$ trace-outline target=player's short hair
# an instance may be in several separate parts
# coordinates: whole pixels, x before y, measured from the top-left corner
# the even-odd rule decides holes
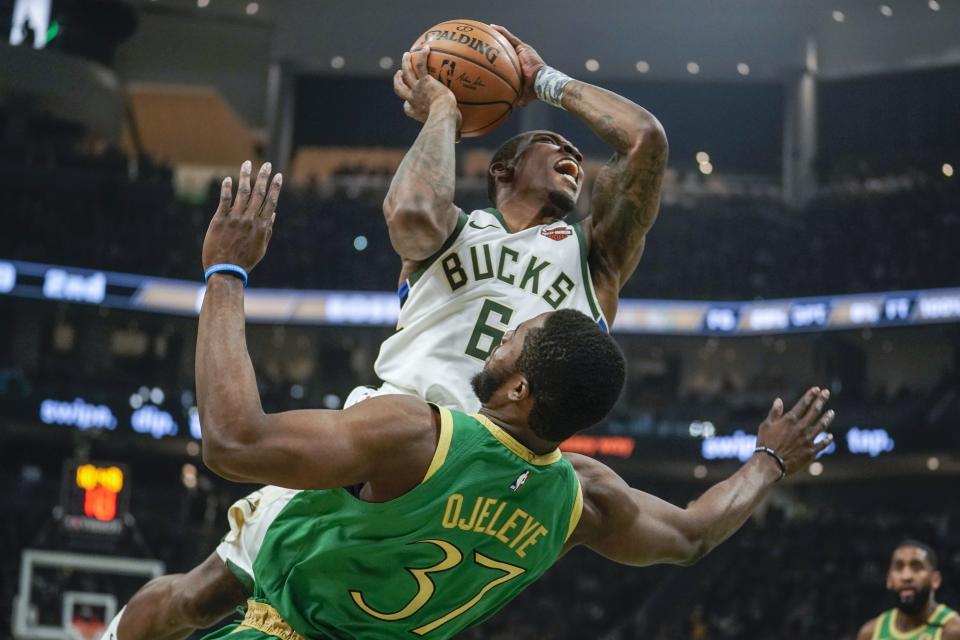
[[[525,132],[512,137],[503,143],[495,152],[488,166],[487,179],[487,193],[489,201],[493,206],[497,206],[496,179],[488,169],[498,162],[505,162],[510,163],[515,159],[521,144],[532,136],[534,132]]]
[[[931,566],[934,570],[938,570],[938,558],[936,553],[932,547],[915,539],[908,538],[903,540],[895,547],[894,551],[907,547],[913,547],[918,548],[924,551]]]
[[[539,436],[550,441],[560,442],[574,434],[595,424],[605,417],[620,395],[626,376],[625,358],[615,341],[591,319],[579,311],[568,309],[552,313],[542,326],[528,332],[516,368],[526,378],[534,402],[528,420],[529,427]]]

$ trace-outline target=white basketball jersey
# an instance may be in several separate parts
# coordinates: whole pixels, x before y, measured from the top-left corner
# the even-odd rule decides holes
[[[374,370],[384,382],[414,394],[430,402],[468,412],[479,411],[479,403],[469,383],[507,330],[546,311],[570,308],[583,312],[607,330],[592,284],[582,226],[557,222],[510,233],[499,211],[485,208],[468,214],[459,211],[457,227],[439,251],[401,285],[399,292],[401,303],[397,332],[383,343]]]

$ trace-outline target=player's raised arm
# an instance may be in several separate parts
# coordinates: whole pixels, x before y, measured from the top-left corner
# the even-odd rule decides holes
[[[586,227],[590,249],[591,272],[601,307],[608,321],[612,324],[617,308],[619,292],[639,263],[647,234],[655,222],[659,208],[662,180],[668,157],[667,139],[662,125],[651,113],[628,99],[596,86],[570,78],[547,66],[535,50],[502,27],[493,25],[515,46],[520,60],[525,81],[524,103],[536,98],[575,114],[613,149],[613,156],[599,173],[594,186],[589,221]]]
[[[427,73],[428,46],[416,52],[403,54],[401,69],[394,75],[394,92],[404,101],[403,108],[407,115],[424,124],[416,140],[404,157],[394,176],[383,204],[383,210],[393,247],[404,261],[416,263],[425,260],[438,251],[456,226],[457,211],[453,203],[455,186],[455,144],[460,126],[461,116],[453,92]]]
[[[196,357],[197,399],[203,433],[203,455],[205,463],[215,472],[231,480],[264,483],[294,488],[330,488],[372,480],[383,467],[382,462],[394,459],[387,451],[409,453],[404,447],[414,447],[421,455],[425,472],[435,445],[435,415],[425,402],[411,398],[371,399],[347,411],[294,411],[278,414],[263,413],[253,367],[245,343],[244,288],[247,276],[264,255],[271,234],[282,178],[278,175],[270,182],[270,164],[263,164],[251,194],[249,161],[243,164],[237,196],[234,201],[229,177],[223,182],[219,207],[209,226],[203,245],[203,265],[209,279],[200,315]],[[419,460],[414,452],[414,464],[406,466],[417,467]]]
[[[582,456],[572,457],[583,487],[584,505],[581,521],[571,539],[571,544],[582,544],[612,560],[626,564],[640,566],[662,563],[688,565],[697,561],[739,529],[766,495],[777,480],[802,468],[833,441],[829,435],[816,444],[814,439],[829,427],[834,415],[832,411],[823,412],[829,393],[814,387],[785,415],[779,398],[759,428],[756,451],[753,457],[728,479],[715,485],[684,510],[651,495],[631,488],[609,468],[594,460]]]

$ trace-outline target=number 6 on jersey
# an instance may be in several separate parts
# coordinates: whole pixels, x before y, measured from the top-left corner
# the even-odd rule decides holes
[[[500,342],[510,325],[514,310],[502,304],[486,299],[483,304],[472,332],[465,351],[467,355],[485,361]],[[489,343],[480,346],[484,337],[489,338]],[[497,317],[496,324],[492,324],[490,320]]]

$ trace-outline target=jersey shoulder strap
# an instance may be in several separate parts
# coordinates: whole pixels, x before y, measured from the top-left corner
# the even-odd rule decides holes
[[[890,632],[894,610],[890,609],[881,613],[878,617],[874,628],[874,632],[871,640],[882,640],[890,637]]]
[[[948,607],[944,604],[940,604],[931,617],[929,624],[935,626],[941,627],[954,618],[958,617],[958,612]]]

